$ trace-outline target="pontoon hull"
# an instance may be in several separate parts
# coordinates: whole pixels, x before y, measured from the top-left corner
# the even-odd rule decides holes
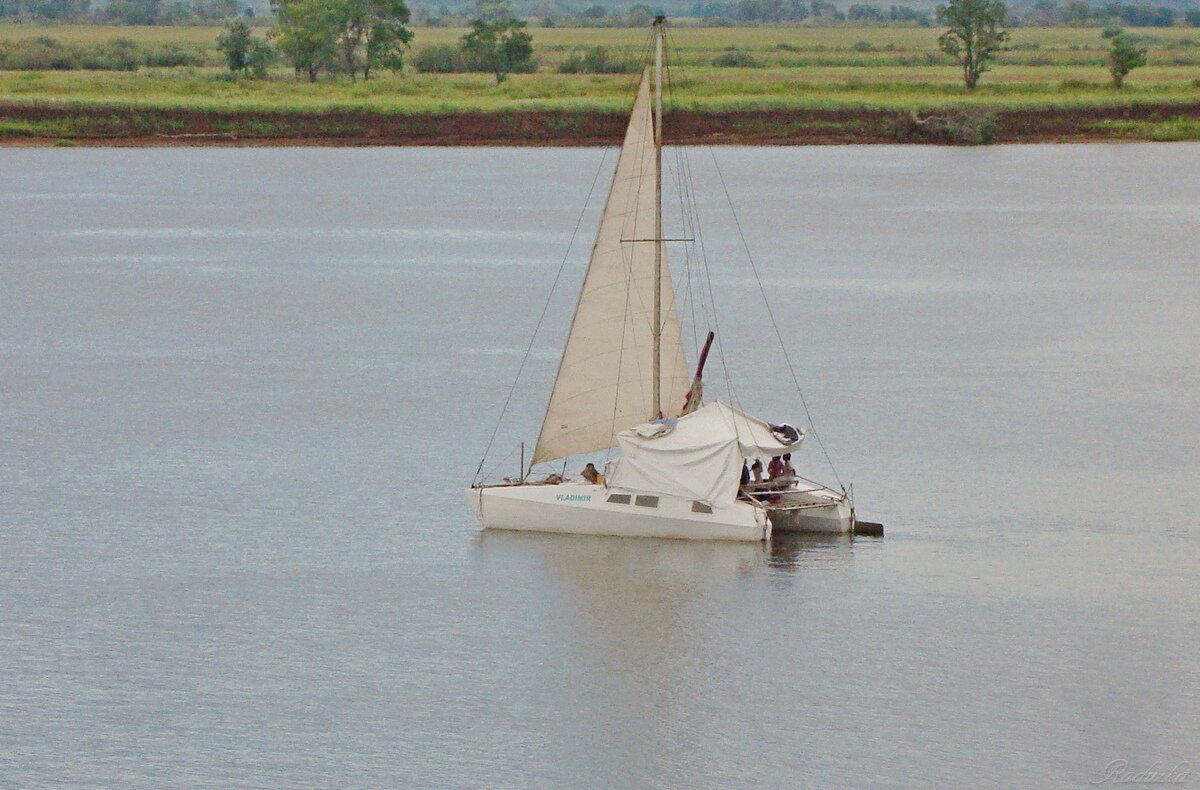
[[[774,530],[778,532],[794,532],[828,534],[845,534],[854,531],[854,519],[853,510],[847,498],[831,489],[820,488],[797,491],[787,491],[782,493],[777,503],[767,505],[768,514]]]
[[[828,534],[843,534],[853,532],[854,520],[849,506],[844,501],[828,505],[789,511],[768,510],[769,515],[774,531]]]
[[[769,539],[772,527],[762,507],[740,502],[706,513],[693,511],[693,501],[660,495],[654,507],[635,504],[635,495],[628,504],[609,502],[613,492],[603,486],[574,483],[564,483],[559,485],[507,485],[474,487],[468,490],[468,496],[484,529],[492,529],[609,536],[747,541],[763,541]]]

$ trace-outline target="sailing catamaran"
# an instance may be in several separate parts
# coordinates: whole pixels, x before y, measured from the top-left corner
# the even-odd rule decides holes
[[[662,209],[662,103],[665,19],[654,21],[654,58],[643,71],[571,328],[530,465],[618,447],[621,453],[594,480],[571,480],[555,475],[533,483],[524,467],[522,477],[489,486],[474,481],[467,494],[484,528],[600,535],[763,541],[775,531],[853,532],[856,519],[850,494],[785,473],[760,484],[743,484],[745,459],[773,459],[797,450],[806,432],[757,419],[719,400],[701,406],[703,362],[713,339],[710,333],[694,377],[688,374],[670,270],[666,262]]]

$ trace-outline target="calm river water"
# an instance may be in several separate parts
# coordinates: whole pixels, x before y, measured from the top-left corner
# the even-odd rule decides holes
[[[684,788],[1079,787],[1115,782],[1110,763],[1124,759],[1130,771],[1191,765],[1180,786],[1200,786],[1200,145],[720,149],[716,153],[823,439],[865,517],[887,523],[885,539],[783,540],[765,546],[481,534],[463,498],[605,152],[598,149],[0,149],[0,785],[18,787]],[[690,151],[725,347],[744,407],[772,418],[803,422],[705,148]],[[512,474],[517,441],[534,439],[598,210],[595,195],[491,459]],[[811,442],[800,468],[827,477]]]

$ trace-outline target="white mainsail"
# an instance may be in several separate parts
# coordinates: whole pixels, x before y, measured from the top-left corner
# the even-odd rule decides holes
[[[641,81],[569,335],[533,458],[534,463],[605,449],[616,445],[616,434],[656,416],[660,406],[653,404],[655,261],[658,234],[659,168],[650,93],[650,68],[645,69]],[[678,415],[691,382],[685,363],[673,288],[664,248],[658,285],[661,295],[661,408],[665,416]]]

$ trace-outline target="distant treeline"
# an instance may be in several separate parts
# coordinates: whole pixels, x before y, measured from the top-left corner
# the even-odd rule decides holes
[[[700,0],[687,9],[685,22],[707,26],[808,24],[895,27],[931,27],[937,25],[934,11],[908,5],[859,3],[836,4],[827,0]],[[1181,24],[1200,27],[1200,7],[1178,8],[1141,2],[1110,2],[1094,4],[1081,0],[1039,0],[1030,6],[1010,5],[1009,26],[1059,26],[1100,27],[1113,24],[1135,27],[1168,27]],[[574,11],[556,2],[554,10],[531,15],[545,27],[644,27],[655,17],[650,5],[640,4],[614,9],[597,3]],[[414,4],[414,19],[420,25],[461,27],[472,13],[466,7],[452,10],[444,6],[435,11],[424,5]]]
[[[933,22],[934,14],[907,6],[893,5],[885,9],[879,6],[861,3],[851,5],[844,11],[835,4],[821,0],[739,0],[730,2],[709,0],[696,4],[693,8],[693,16],[707,20],[723,19],[735,22],[761,23],[799,22],[807,20],[903,25],[930,26]]]
[[[0,18],[30,21],[50,21],[131,25],[174,25],[221,22],[235,16],[254,17],[254,10],[233,0],[112,0],[105,6],[93,9],[90,0],[0,0]]]
[[[790,24],[795,23],[891,27],[896,26],[932,27],[936,24],[934,12],[906,5],[879,5],[868,3],[836,4],[827,0],[701,0],[690,7],[690,22],[709,26]],[[106,6],[93,8],[90,0],[0,0],[0,19],[141,25],[199,24],[221,22],[236,16],[255,17],[247,0],[111,0]],[[1082,0],[1037,0],[1031,6],[1010,5],[1010,26],[1099,26],[1118,24],[1134,27],[1168,27],[1181,24],[1200,27],[1200,7],[1180,8],[1143,2],[1111,2],[1093,4]],[[575,10],[556,2],[554,8],[530,15],[544,26],[645,27],[656,14],[650,6],[641,3],[618,9],[595,4]],[[414,20],[421,25],[463,26],[473,13],[467,8],[452,10],[442,5],[437,11],[414,2]]]
[[[1200,7],[1178,9],[1166,6],[1152,6],[1146,3],[1112,2],[1092,5],[1082,0],[1071,0],[1061,3],[1056,0],[1039,0],[1030,7],[1012,9],[1013,14],[1018,24],[1029,26],[1101,26],[1111,24],[1122,24],[1133,27],[1169,27],[1180,23],[1200,27]]]

